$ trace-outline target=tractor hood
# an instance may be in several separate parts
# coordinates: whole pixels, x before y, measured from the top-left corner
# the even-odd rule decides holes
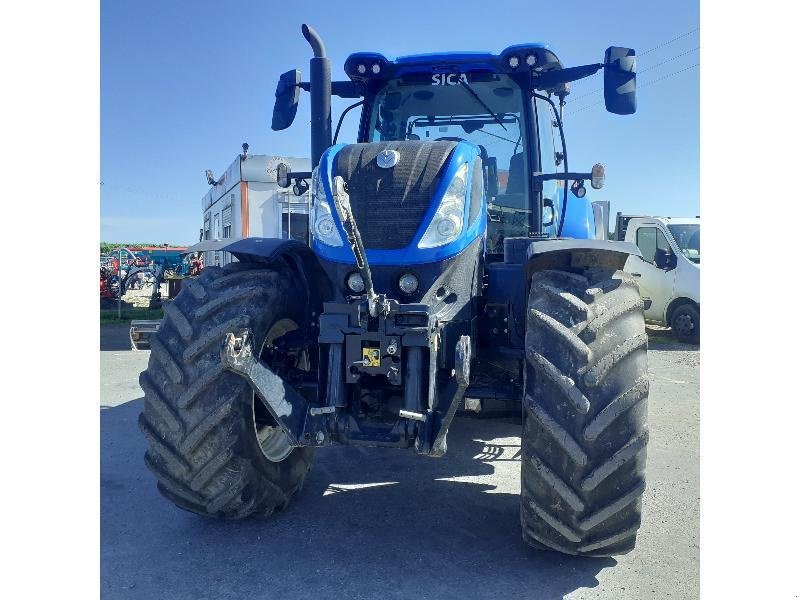
[[[333,205],[331,191],[333,178],[340,175],[347,184],[351,205],[371,264],[419,264],[439,261],[458,254],[478,237],[485,235],[485,206],[481,160],[478,147],[470,143],[450,141],[393,141],[333,146],[324,152],[312,179],[313,207],[311,223],[313,249],[323,258],[336,262],[354,264],[354,258]]]

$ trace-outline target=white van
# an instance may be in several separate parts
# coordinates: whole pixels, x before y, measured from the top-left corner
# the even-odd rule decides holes
[[[699,343],[700,331],[700,218],[631,217],[627,222],[623,240],[636,244],[642,253],[642,257],[630,256],[626,262],[625,271],[637,278],[644,303],[646,320],[669,326],[679,342]]]

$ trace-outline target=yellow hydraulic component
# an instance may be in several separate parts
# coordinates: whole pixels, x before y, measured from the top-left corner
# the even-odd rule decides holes
[[[363,366],[368,367],[380,367],[381,361],[380,348],[368,347],[363,347],[362,352]]]

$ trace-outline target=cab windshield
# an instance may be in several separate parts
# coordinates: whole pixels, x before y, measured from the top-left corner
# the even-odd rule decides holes
[[[517,235],[527,236],[529,204],[528,199],[528,162],[525,158],[526,147],[522,89],[506,75],[484,73],[480,74],[424,74],[390,80],[376,95],[371,113],[368,134],[369,141],[437,140],[468,141],[479,147],[483,164],[489,205],[489,251],[502,251],[502,238]]]
[[[684,225],[670,224],[668,228],[682,253],[690,260],[698,264],[700,263],[700,224],[686,224]]]

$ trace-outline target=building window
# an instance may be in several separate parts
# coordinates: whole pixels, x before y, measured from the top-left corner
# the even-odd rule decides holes
[[[227,207],[222,210],[222,229],[223,227],[222,236],[224,238],[230,238],[232,234],[232,212],[231,205]]]
[[[288,214],[284,212],[282,215],[282,232],[281,234],[283,239],[292,239],[300,241],[304,243],[308,243],[308,236],[309,218],[308,214],[298,213],[294,213]]]

